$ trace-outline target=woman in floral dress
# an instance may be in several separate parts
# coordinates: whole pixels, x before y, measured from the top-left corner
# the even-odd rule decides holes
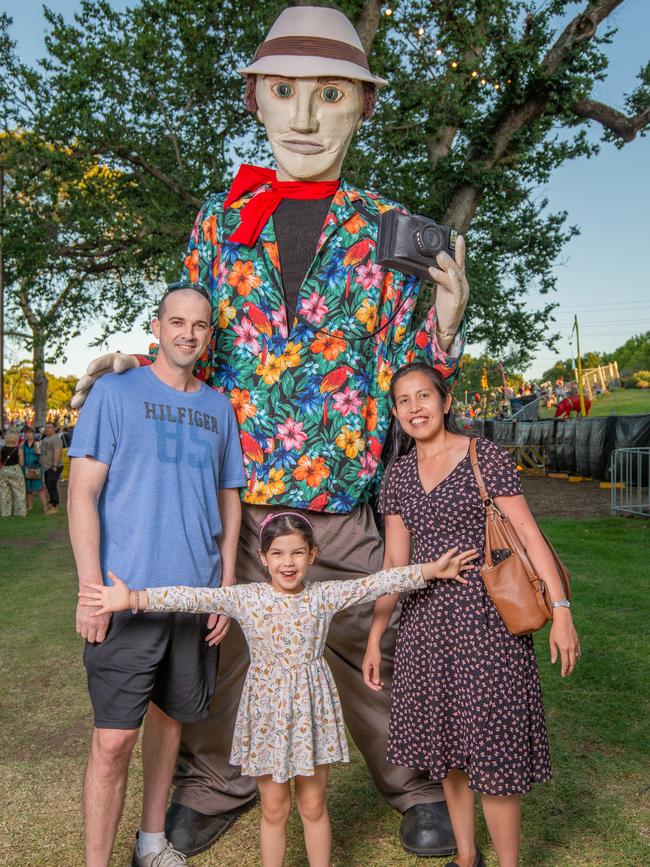
[[[397,371],[391,383],[393,413],[398,422],[397,455],[388,467],[381,503],[386,523],[385,568],[400,566],[412,561],[431,560],[453,545],[482,552],[467,575],[468,584],[430,585],[404,599],[396,648],[388,748],[388,762],[428,771],[433,779],[442,780],[457,845],[457,858],[446,867],[479,867],[484,863],[474,839],[474,792],[481,792],[484,815],[501,867],[517,867],[519,858],[520,798],[535,783],[550,779],[551,771],[540,687],[531,635],[511,635],[489,599],[479,571],[485,548],[485,511],[471,467],[468,437],[454,433],[448,417],[452,398],[441,376],[430,366],[416,362]],[[579,655],[578,639],[550,551],[525,502],[516,466],[505,449],[483,438],[477,441],[478,463],[490,496],[509,517],[536,568],[545,580],[555,608],[550,634],[551,660],[561,657],[562,677],[570,674]],[[371,689],[381,689],[379,641],[396,603],[395,597],[377,601],[363,668],[365,682]]]
[[[310,867],[330,867],[331,836],[325,798],[329,764],[349,760],[342,710],[333,677],[323,656],[330,619],[340,610],[375,599],[384,594],[421,589],[433,578],[465,581],[461,574],[476,555],[475,550],[445,552],[433,563],[390,570],[356,580],[305,583],[305,577],[318,552],[311,524],[301,513],[283,512],[270,515],[262,524],[260,532],[260,556],[269,573],[270,582],[213,589],[177,587],[130,591],[127,585],[108,572],[115,584],[110,587],[85,584],[79,595],[101,613],[124,610],[218,612],[238,619],[249,646],[251,661],[240,703],[231,752],[231,764],[240,765],[242,773],[256,778],[261,797],[262,813],[260,836],[263,867],[279,867],[283,862],[286,845],[286,826],[291,807],[290,779],[295,779],[297,804],[303,824]]]

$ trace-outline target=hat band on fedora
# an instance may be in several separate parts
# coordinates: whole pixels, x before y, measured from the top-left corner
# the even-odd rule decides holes
[[[348,61],[370,71],[366,55],[362,50],[342,41],[320,37],[298,36],[289,36],[285,37],[279,37],[262,42],[256,52],[253,62],[265,57],[277,55],[316,56],[337,60]]]

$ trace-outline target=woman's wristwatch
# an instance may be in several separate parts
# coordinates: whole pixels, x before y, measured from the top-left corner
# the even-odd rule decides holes
[[[566,608],[571,609],[571,603],[568,599],[564,598],[556,601],[552,601],[551,606],[553,609],[562,608]]]

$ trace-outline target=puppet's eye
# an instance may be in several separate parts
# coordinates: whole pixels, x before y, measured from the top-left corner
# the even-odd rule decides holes
[[[287,98],[293,95],[294,90],[291,84],[287,82],[279,82],[272,86],[272,91],[281,98]]]
[[[335,103],[339,101],[344,95],[343,91],[336,87],[332,85],[327,85],[321,92],[321,96],[324,101],[330,103]]]

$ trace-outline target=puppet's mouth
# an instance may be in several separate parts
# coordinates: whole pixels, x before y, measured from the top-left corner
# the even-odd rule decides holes
[[[290,139],[288,140],[282,140],[281,144],[286,149],[294,153],[307,154],[313,154],[322,152],[324,150],[324,146],[320,143],[307,140],[297,139]]]

